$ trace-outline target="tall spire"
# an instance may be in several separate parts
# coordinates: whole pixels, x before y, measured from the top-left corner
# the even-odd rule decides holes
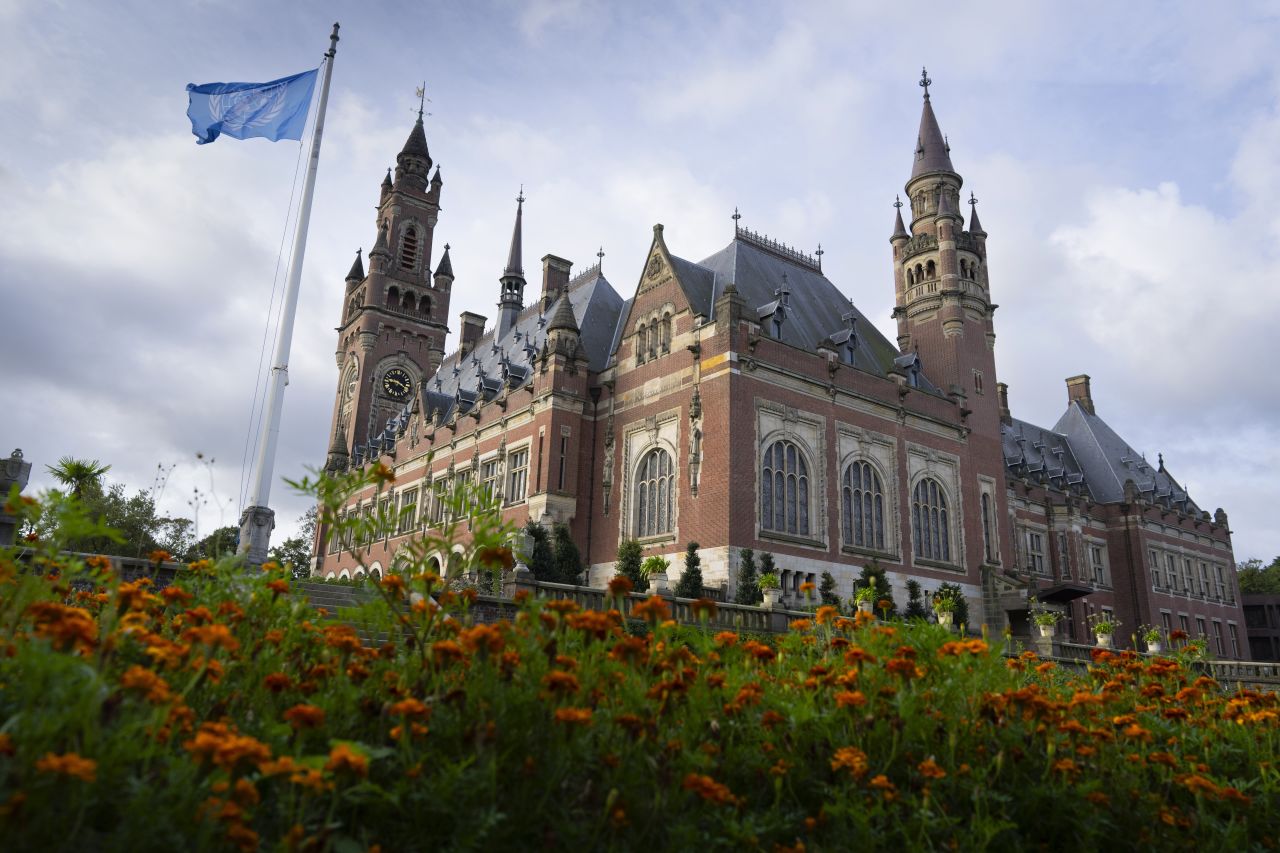
[[[978,201],[972,192],[968,202],[971,207],[971,213],[968,230],[972,234],[983,234],[987,233],[983,229],[979,220],[976,206]]]
[[[361,249],[358,249],[355,259],[346,277],[346,281],[360,281],[365,278],[365,274],[361,256]]]
[[[504,276],[516,276],[523,277],[522,254],[522,206],[525,199],[523,195],[523,186],[516,200],[518,204],[511,242],[508,260],[504,272]]]
[[[894,206],[896,210],[895,219],[895,225],[891,240],[902,239],[908,239],[909,235],[906,229],[901,213],[901,208],[904,206],[899,197],[895,196]]]
[[[395,178],[397,187],[401,186],[403,180],[415,189],[423,191],[427,185],[432,163],[427,144],[421,110],[415,124],[396,160]]]
[[[922,78],[919,85],[924,88],[923,110],[919,128],[915,158],[911,175],[912,179],[931,172],[942,171],[955,172],[949,156],[949,147],[942,133],[932,107],[927,87],[933,83],[922,68]]]
[[[435,277],[448,277],[451,281],[454,277],[450,256],[450,244],[446,243],[444,247],[444,251],[441,260],[435,273]]]

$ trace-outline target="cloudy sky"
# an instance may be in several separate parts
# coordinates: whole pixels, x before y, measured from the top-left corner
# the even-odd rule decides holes
[[[237,521],[255,379],[300,145],[225,139],[197,148],[185,115],[187,82],[272,79],[318,65],[333,20],[343,23],[303,279],[276,476],[295,476],[323,460],[337,374],[332,357],[344,275],[356,248],[371,246],[378,184],[412,126],[416,86],[427,81],[430,150],[444,170],[443,209],[435,246],[451,243],[456,277],[452,309],[492,316],[517,191],[526,187],[525,265],[531,276],[548,251],[586,265],[603,244],[605,274],[627,296],[635,287],[654,223],[662,222],[672,251],[697,260],[728,242],[735,205],[749,226],[807,250],[823,244],[827,274],[892,338],[891,205],[909,173],[920,106],[919,67],[929,66],[936,112],[987,228],[998,336],[997,364],[1017,416],[1051,427],[1066,406],[1065,376],[1090,373],[1099,414],[1151,460],[1158,451],[1202,507],[1228,509],[1239,559],[1280,555],[1280,532],[1269,507],[1280,505],[1280,273],[1280,19],[1274,4],[973,2],[967,4],[698,2],[626,4],[577,0],[522,2],[126,2],[0,0],[0,412],[0,445],[23,448],[45,487],[43,466],[64,455],[101,459],[131,488],[151,488],[160,468],[171,472],[160,503],[187,516],[199,499],[201,533]],[[286,536],[306,503],[278,484],[271,498]]]

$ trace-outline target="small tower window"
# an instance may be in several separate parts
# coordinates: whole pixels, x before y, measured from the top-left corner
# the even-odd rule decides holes
[[[418,303],[418,312],[425,315],[430,315],[431,311],[431,301],[429,296],[423,294]]]
[[[907,285],[915,285],[915,279],[913,271],[909,267],[906,271]]]
[[[414,295],[411,293],[406,293],[403,298],[401,306],[402,309],[407,312],[411,312],[415,310],[416,301]]]
[[[936,277],[936,268],[934,260],[928,260],[926,267],[926,277],[931,280]]]
[[[401,239],[400,256],[399,264],[402,269],[413,270],[417,268],[419,251],[419,239],[416,227],[410,225],[404,229]]]
[[[665,353],[670,351],[672,331],[671,315],[668,313],[663,315],[661,326],[661,341],[662,351]]]
[[[388,289],[387,304],[392,307],[398,307],[400,303],[400,292],[398,288],[393,286]]]
[[[915,268],[915,274],[917,282],[922,281],[924,277],[924,266],[918,263]]]

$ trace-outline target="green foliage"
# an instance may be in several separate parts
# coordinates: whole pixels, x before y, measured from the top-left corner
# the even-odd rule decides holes
[[[878,612],[884,611],[885,618],[896,615],[897,611],[891,586],[887,579],[886,572],[874,557],[868,564],[864,565],[860,573],[858,587],[862,588],[871,587],[876,591],[872,600],[874,609]],[[890,602],[887,610],[879,606],[882,601]]]
[[[1268,565],[1264,566],[1260,559],[1251,559],[1238,565],[1238,577],[1241,594],[1280,595],[1280,555]]]
[[[309,577],[314,543],[318,508],[313,506],[299,518],[299,529],[296,535],[286,539],[270,549],[268,557],[282,566],[290,569],[293,576],[297,578]]]
[[[660,574],[665,574],[670,565],[669,561],[660,555],[651,555],[644,560],[641,567],[641,572],[646,586],[651,575]]]
[[[559,582],[555,557],[546,528],[540,523],[530,521],[525,528],[527,534],[532,538],[533,543],[528,562],[529,569],[536,578],[541,581]]]
[[[88,493],[101,492],[101,479],[112,467],[102,464],[97,460],[82,460],[64,455],[55,466],[46,466],[46,470],[61,484],[69,488],[71,497],[82,500]]]
[[[145,556],[156,550],[164,550],[178,557],[183,556],[191,546],[192,521],[182,518],[158,517],[152,494],[144,489],[128,496],[124,484],[113,483],[104,489],[98,482],[81,483],[79,495],[52,490],[45,498],[50,510],[35,520],[26,522],[22,529],[23,535],[34,535],[43,539],[55,538],[64,543],[67,548],[79,552],[134,557]],[[53,507],[58,505],[74,505],[78,511],[100,523],[91,531],[72,536],[70,531],[56,528],[63,515]]]
[[[699,544],[692,541],[688,543],[685,558],[684,570],[675,588],[675,595],[679,597],[696,599],[702,597],[703,579],[700,567],[700,557],[698,553]]]
[[[967,601],[960,586],[949,582],[943,582],[934,596],[943,596],[953,601],[953,623],[957,626],[971,626]]]
[[[624,539],[619,543],[615,565],[615,574],[626,576],[632,583],[634,589],[643,590],[645,583],[645,579],[641,568],[642,560],[642,549],[639,543],[631,539]]]
[[[583,563],[580,552],[572,537],[571,532],[567,525],[560,523],[556,523],[553,528],[554,538],[554,572],[555,578],[558,582],[568,584],[579,584],[581,580],[581,574],[583,570]]]
[[[818,589],[819,597],[821,605],[840,607],[841,601],[836,591],[836,581],[833,575],[828,571],[824,571],[821,575],[821,580]]]
[[[215,530],[188,548],[185,555],[187,562],[202,559],[215,559],[236,553],[240,527],[228,525]]]
[[[231,559],[188,572],[164,595],[66,555],[58,538],[30,544],[32,560],[17,564],[14,551],[0,552],[0,838],[13,850],[440,849],[682,850],[714,847],[838,849],[970,849],[1115,849],[1119,839],[1142,849],[1255,850],[1273,847],[1280,787],[1275,696],[1199,681],[1184,660],[1104,656],[1079,669],[1038,669],[923,623],[896,625],[894,632],[835,619],[761,641],[668,625],[661,612],[620,617],[569,613],[570,604],[529,598],[514,621],[484,625],[467,601],[424,573],[427,555],[465,541],[451,572],[494,567],[516,531],[481,509],[463,539],[430,539],[399,575],[366,587],[370,602],[335,621],[320,620],[283,572],[248,574]],[[344,536],[371,521],[335,518],[350,491],[373,484],[360,473],[309,485],[323,497],[320,518]],[[25,520],[60,514],[55,530],[83,537],[104,533],[77,505],[20,505]],[[414,596],[435,596],[441,608],[404,606]],[[365,647],[353,627],[379,640]]]
[[[746,605],[758,604],[762,599],[762,595],[758,585],[758,573],[753,549],[745,548],[740,551],[740,563],[738,577],[738,583],[735,598],[736,603]]]
[[[757,581],[757,586],[762,590],[773,590],[780,589],[780,581],[778,575],[774,572],[764,572],[759,577]]]
[[[922,599],[922,588],[919,582],[914,579],[909,579],[906,584],[908,595],[908,601],[904,615],[906,619],[928,619],[928,613]]]

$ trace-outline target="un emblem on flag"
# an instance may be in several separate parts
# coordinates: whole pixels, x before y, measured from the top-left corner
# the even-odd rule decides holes
[[[286,104],[286,85],[275,86],[211,95],[209,99],[209,108],[214,120],[222,122],[224,130],[248,130],[269,126],[277,121]]]

